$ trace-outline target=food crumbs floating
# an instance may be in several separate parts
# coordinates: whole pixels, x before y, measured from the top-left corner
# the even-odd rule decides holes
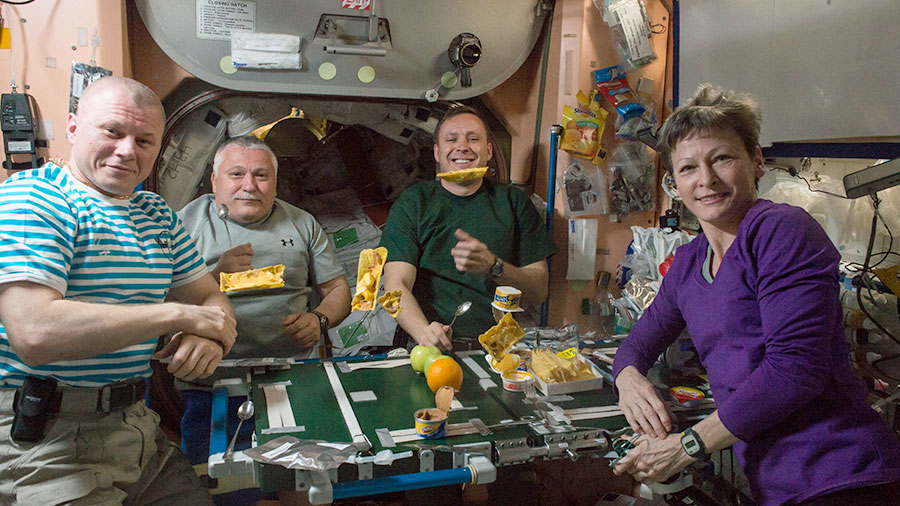
[[[284,286],[283,274],[285,266],[280,264],[257,269],[253,269],[239,272],[229,273],[220,272],[220,290],[223,292],[228,292],[252,289],[259,289],[278,288]]]

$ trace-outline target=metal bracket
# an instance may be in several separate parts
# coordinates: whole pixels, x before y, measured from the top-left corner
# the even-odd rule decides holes
[[[219,478],[231,476],[251,475],[254,471],[253,460],[241,451],[236,451],[228,461],[224,460],[224,453],[218,453],[210,456],[208,460],[208,465],[207,474],[212,478]]]
[[[471,460],[475,457],[485,458],[485,456],[489,456],[491,452],[491,442],[481,442],[479,443],[475,443],[455,445],[453,449],[462,450],[461,452],[454,451],[452,455],[452,464],[454,468],[464,467],[469,465]],[[469,453],[464,450],[470,450],[473,452]]]
[[[322,45],[324,50],[329,53],[374,56],[386,56],[388,50],[392,49],[389,23],[387,19],[375,17],[374,12],[372,16],[359,16],[332,14],[322,14],[319,19],[314,38],[313,43]]]
[[[420,472],[429,472],[434,471],[434,451],[429,449],[422,449],[424,450],[419,450],[418,454],[420,463]]]
[[[336,481],[337,477],[337,470],[333,469],[329,471],[309,471],[308,492],[310,504],[317,505],[334,503],[333,494],[332,481]],[[296,477],[299,481],[299,476]]]
[[[528,446],[526,438],[518,438],[515,439],[494,442],[495,459],[497,465],[507,465],[528,462],[533,460],[532,449]]]
[[[373,462],[367,462],[363,463],[357,463],[358,471],[358,480],[365,480],[373,478]]]

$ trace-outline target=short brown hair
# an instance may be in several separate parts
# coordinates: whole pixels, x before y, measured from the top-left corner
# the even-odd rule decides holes
[[[667,171],[673,172],[671,154],[678,142],[692,135],[716,129],[732,130],[741,140],[748,153],[752,156],[759,145],[759,138],[761,123],[761,113],[758,105],[749,95],[717,88],[709,84],[703,84],[686,104],[676,109],[666,120],[658,133],[657,149],[664,162]]]

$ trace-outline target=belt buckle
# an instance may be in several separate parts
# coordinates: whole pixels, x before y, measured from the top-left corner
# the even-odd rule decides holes
[[[108,413],[114,410],[124,408],[136,402],[136,390],[142,382],[138,381],[127,381],[129,382],[111,384],[101,387],[99,402],[99,410],[104,413]],[[130,388],[130,393],[116,395],[118,401],[117,405],[113,405],[113,390],[121,391],[126,388]],[[122,399],[127,397],[127,402],[122,403]]]
[[[99,411],[105,413],[111,412],[110,405],[111,393],[112,385],[105,385],[100,389],[99,407]]]

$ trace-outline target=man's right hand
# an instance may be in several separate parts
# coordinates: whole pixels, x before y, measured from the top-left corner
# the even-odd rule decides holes
[[[615,385],[619,392],[619,405],[632,429],[638,433],[648,435],[655,438],[665,438],[672,429],[672,416],[667,405],[662,400],[655,386],[651,383],[633,366],[628,366],[619,373],[615,381]]]
[[[452,349],[451,339],[452,335],[452,330],[450,326],[442,324],[439,322],[431,322],[428,326],[423,329],[418,340],[418,344],[425,345],[431,345],[439,347],[441,350],[448,351]]]
[[[214,270],[217,282],[218,280],[218,273],[223,272],[227,273],[240,272],[252,269],[252,264],[253,250],[249,242],[226,251],[222,254]]]
[[[181,380],[188,381],[209,376],[214,372],[223,356],[223,347],[213,340],[190,334],[178,333],[160,350],[153,357],[157,359],[163,359],[171,356],[172,358],[167,368],[168,372]]]
[[[197,335],[220,343],[224,356],[230,351],[237,336],[235,319],[219,306],[205,306],[178,304],[183,313],[181,330],[187,333]]]

